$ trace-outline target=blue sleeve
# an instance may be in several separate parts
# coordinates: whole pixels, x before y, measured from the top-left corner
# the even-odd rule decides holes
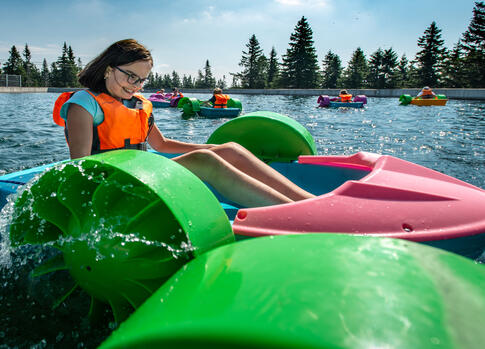
[[[67,102],[63,104],[60,113],[61,118],[67,121],[68,106],[72,103],[77,104],[85,109],[89,113],[93,116],[93,125],[97,126],[104,121],[104,114],[101,108],[93,96],[86,91],[82,90],[73,94],[71,98]]]

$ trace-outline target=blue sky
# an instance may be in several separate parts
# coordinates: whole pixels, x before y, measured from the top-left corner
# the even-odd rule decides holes
[[[417,41],[432,21],[436,21],[447,47],[451,48],[467,28],[472,16],[474,1],[462,0],[429,0],[425,1],[367,0],[253,0],[217,1],[195,0],[151,1],[61,0],[26,0],[22,1],[0,0],[2,12],[0,23],[0,65],[4,63],[9,56],[8,52],[14,44],[21,52],[27,42],[32,54],[33,62],[40,66],[44,57],[49,64],[59,56],[64,42],[71,46],[75,55],[85,64],[113,42],[125,38],[135,38],[150,49],[154,58],[154,71],[164,74],[174,70],[181,74],[197,75],[197,71],[203,68],[208,58],[214,74],[219,78],[226,74],[226,81],[230,83],[229,72],[240,72],[239,61],[251,34],[255,34],[267,57],[273,45],[280,58],[287,51],[290,36],[300,18],[305,15],[313,31],[313,37],[320,64],[329,49],[339,55],[345,65],[356,47],[362,47],[367,57],[380,47],[384,49],[392,47],[400,57],[404,52],[408,58],[413,58],[418,49]]]

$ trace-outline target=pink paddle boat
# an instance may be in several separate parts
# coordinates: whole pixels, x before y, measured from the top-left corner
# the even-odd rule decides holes
[[[301,186],[317,195],[315,198],[288,204],[254,208],[242,208],[237,212],[233,224],[233,232],[242,237],[293,234],[311,232],[317,233],[332,232],[397,238],[424,243],[449,250],[475,259],[484,251],[485,241],[485,191],[475,186],[419,165],[390,156],[363,152],[359,152],[351,156],[300,156],[297,163],[287,165],[285,175]]]

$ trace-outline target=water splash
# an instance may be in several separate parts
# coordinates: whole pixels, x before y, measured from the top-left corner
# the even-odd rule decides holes
[[[1,335],[7,339],[5,343],[10,346],[43,347],[57,345],[62,346],[95,347],[115,328],[110,311],[105,310],[102,319],[102,326],[93,328],[86,319],[91,299],[85,292],[77,291],[64,301],[56,309],[52,309],[54,303],[72,288],[72,279],[66,270],[62,270],[32,278],[32,271],[77,243],[84,243],[96,251],[96,259],[100,261],[115,257],[106,250],[98,250],[101,243],[107,240],[115,240],[122,249],[134,244],[162,250],[184,263],[190,258],[195,249],[191,244],[187,235],[180,228],[166,234],[167,241],[153,240],[141,231],[135,229],[127,233],[123,232],[122,225],[126,223],[126,217],[117,216],[107,217],[98,216],[98,224],[88,225],[89,229],[76,236],[64,234],[53,240],[34,245],[30,244],[15,246],[10,242],[9,229],[13,217],[19,217],[14,204],[25,192],[27,199],[20,210],[25,213],[26,225],[29,229],[37,229],[41,235],[48,227],[48,223],[35,209],[35,195],[30,195],[33,187],[39,179],[38,175],[7,198],[7,203],[2,209],[0,215],[0,280],[1,288],[0,299],[2,317],[0,321]],[[61,174],[69,166],[74,166],[80,175],[93,183],[101,185],[106,179],[103,173],[94,174],[84,169],[82,160],[79,164],[61,164],[50,170]],[[109,184],[122,193],[143,200],[151,193],[138,190],[132,183],[124,183],[114,180]],[[67,198],[55,190],[41,194],[61,202]],[[92,217],[97,217],[91,200],[84,203]],[[26,335],[24,330],[21,335],[15,329],[33,328],[37,330]],[[68,182],[67,176],[58,176],[59,183]],[[81,189],[81,196],[86,193],[85,189]],[[31,223],[35,221],[39,223],[36,227]]]

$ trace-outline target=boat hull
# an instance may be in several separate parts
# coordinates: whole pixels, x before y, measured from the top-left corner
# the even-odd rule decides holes
[[[329,107],[332,108],[339,108],[343,107],[348,108],[363,108],[364,104],[363,102],[338,102],[330,101],[329,103]]]
[[[220,108],[204,107],[200,107],[200,111],[197,112],[198,115],[202,117],[209,118],[234,118],[239,116],[241,112],[241,109],[237,108]]]
[[[153,100],[149,100],[151,101],[154,108],[167,108],[171,107],[171,105],[170,101],[164,101],[158,100],[160,101]]]
[[[413,98],[410,103],[411,104],[421,106],[445,106],[448,100],[449,99],[421,99]]]

